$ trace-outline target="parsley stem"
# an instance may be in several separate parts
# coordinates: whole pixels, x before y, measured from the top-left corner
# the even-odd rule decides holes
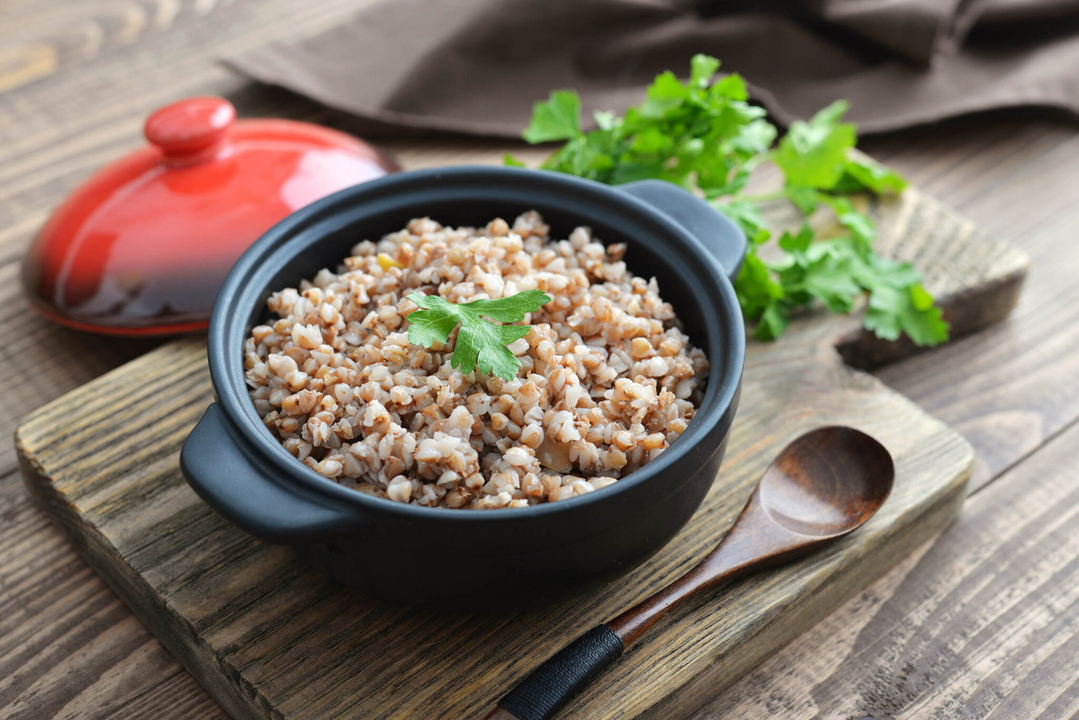
[[[732,200],[739,200],[751,202],[765,202],[788,199],[790,197],[785,189],[783,190],[767,193],[740,195],[732,196]]]

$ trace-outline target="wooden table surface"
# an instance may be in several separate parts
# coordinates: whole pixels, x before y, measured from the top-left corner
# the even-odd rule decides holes
[[[881,371],[879,377],[967,436],[979,455],[969,499],[957,524],[698,712],[697,719],[780,716],[786,718],[1069,718],[1079,711],[1079,274],[1079,138],[1075,122],[1038,113],[1013,112],[966,118],[865,140],[863,149],[898,168],[919,186],[1030,254],[1033,266],[1021,301],[1009,321]],[[141,143],[141,121],[153,108],[184,95],[218,93],[232,98],[242,116],[274,115],[313,120],[351,130],[350,121],[285,92],[251,85],[215,63],[223,54],[271,40],[313,33],[354,12],[365,0],[82,0],[7,0],[0,9],[0,303],[0,352],[6,413],[0,416],[0,433],[8,437],[27,412],[155,346],[154,342],[103,339],[62,329],[33,316],[18,291],[18,262],[33,234],[55,206],[96,168]],[[64,535],[32,504],[20,477],[11,443],[0,444],[0,718],[219,718],[225,714],[84,563]],[[494,161],[511,143],[424,137],[385,143],[411,168],[459,157]]]

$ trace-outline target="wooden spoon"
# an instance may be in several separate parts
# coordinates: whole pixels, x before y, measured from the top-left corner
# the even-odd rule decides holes
[[[800,436],[784,449],[766,471],[735,524],[712,552],[676,581],[605,624],[592,629],[539,666],[500,701],[487,720],[547,720],[623,654],[625,650],[664,615],[689,598],[735,578],[803,556],[857,529],[878,511],[892,490],[895,468],[890,454],[876,439],[851,427],[822,427]]]

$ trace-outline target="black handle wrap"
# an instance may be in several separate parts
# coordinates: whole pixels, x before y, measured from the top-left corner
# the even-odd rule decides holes
[[[521,720],[547,720],[581,691],[597,676],[623,654],[622,640],[606,625],[600,625],[589,631],[561,650],[537,668],[499,702],[499,706],[508,711]]]

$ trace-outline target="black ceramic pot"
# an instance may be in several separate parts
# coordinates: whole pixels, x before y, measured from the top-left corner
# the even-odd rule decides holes
[[[398,174],[346,189],[294,213],[257,240],[232,268],[217,299],[208,333],[209,364],[216,398],[183,446],[180,466],[193,489],[228,520],[265,541],[296,546],[304,557],[339,581],[394,602],[485,612],[546,601],[601,583],[633,568],[666,544],[697,510],[718,472],[739,397],[745,350],[744,326],[732,284],[745,252],[746,238],[734,223],[689,193],[667,182],[647,181],[614,187],[551,172],[505,168],[459,167]],[[589,225],[601,241],[627,243],[626,262],[635,275],[657,278],[663,299],[672,303],[692,342],[706,352],[711,364],[703,403],[684,434],[656,460],[609,487],[582,497],[528,508],[479,511],[426,508],[373,497],[338,485],[296,461],[262,424],[245,387],[242,348],[247,331],[268,317],[265,301],[270,293],[313,276],[323,267],[336,267],[357,242],[401,229],[413,217],[428,216],[444,224],[482,226],[496,216],[511,220],[525,210],[539,209],[555,238],[564,238],[576,226]]]

